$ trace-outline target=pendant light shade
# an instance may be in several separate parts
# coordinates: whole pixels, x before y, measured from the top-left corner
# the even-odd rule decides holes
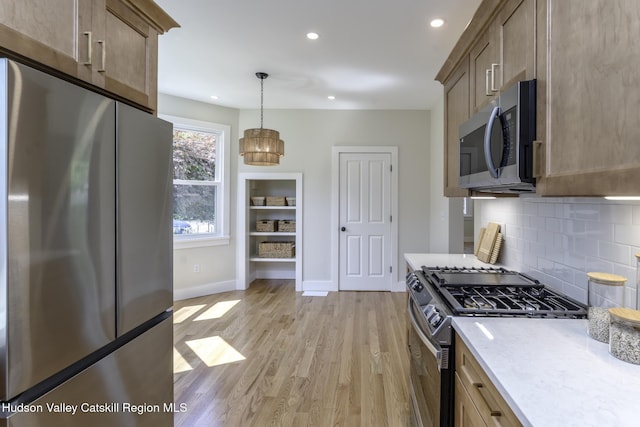
[[[239,140],[239,154],[244,157],[244,164],[262,166],[270,166],[279,164],[279,160],[284,154],[284,141],[280,139],[279,131],[263,128],[263,85],[264,81],[269,75],[265,73],[259,72],[255,74],[261,81],[261,117],[260,128],[245,129],[244,133],[244,137]]]

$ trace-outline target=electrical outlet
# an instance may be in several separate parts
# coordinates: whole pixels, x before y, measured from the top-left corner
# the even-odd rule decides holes
[[[193,267],[193,272],[195,273],[199,273],[200,271],[200,265],[198,264],[194,264]]]

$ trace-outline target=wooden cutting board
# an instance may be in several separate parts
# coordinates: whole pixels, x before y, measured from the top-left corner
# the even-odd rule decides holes
[[[492,255],[495,242],[500,231],[500,225],[496,223],[489,222],[487,226],[478,250],[477,258],[481,261],[489,263]]]
[[[490,264],[494,264],[496,263],[500,253],[501,245],[502,247],[503,238],[502,233],[498,233],[492,252],[491,258],[489,262]]]

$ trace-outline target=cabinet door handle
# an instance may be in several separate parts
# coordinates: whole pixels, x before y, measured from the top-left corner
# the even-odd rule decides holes
[[[485,95],[488,96],[492,96],[492,94],[490,86],[490,79],[491,69],[486,69],[485,78]]]
[[[492,417],[498,417],[502,416],[501,411],[491,409],[490,405],[482,393],[482,389],[484,389],[483,383],[475,379],[471,372],[469,372],[469,369],[465,363],[461,367],[460,372],[471,385],[477,389],[478,393],[482,399],[489,412]]]
[[[500,65],[496,63],[492,63],[490,71],[491,71],[491,90],[492,92],[496,92],[499,90],[498,89],[495,84],[495,82],[496,68]]]
[[[106,56],[105,41],[103,40],[98,40],[97,43],[101,45],[101,66],[96,70],[99,72],[105,72],[106,70]]]
[[[475,386],[484,403],[488,409],[492,417],[498,417],[502,416],[501,411],[492,409],[491,408],[489,404],[482,391],[484,387],[482,383],[474,383],[473,385]]]
[[[90,66],[92,63],[92,32],[90,31],[86,31],[82,34],[87,37],[87,61],[83,62],[84,65]]]

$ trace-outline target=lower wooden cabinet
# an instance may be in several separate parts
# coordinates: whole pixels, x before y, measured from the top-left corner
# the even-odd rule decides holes
[[[455,427],[486,427],[487,425],[482,418],[479,412],[457,374],[455,375],[455,391],[456,399],[454,407],[455,407],[454,423]]]
[[[481,426],[521,427],[522,425],[492,382],[461,339],[456,335],[456,382],[455,423],[456,427]]]

